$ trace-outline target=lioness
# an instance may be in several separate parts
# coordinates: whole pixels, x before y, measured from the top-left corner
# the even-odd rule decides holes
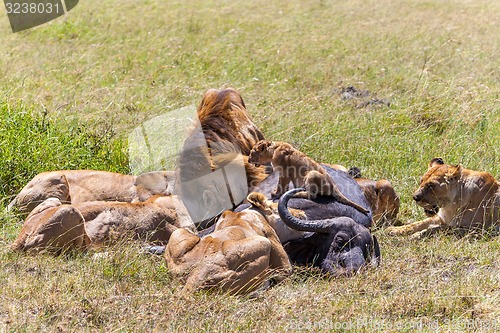
[[[173,232],[166,247],[165,254],[167,265],[174,274],[182,276],[185,280],[183,291],[193,291],[199,289],[210,289],[217,288],[221,291],[240,294],[251,292],[258,288],[272,276],[274,280],[281,281],[291,273],[291,265],[277,235],[266,219],[267,214],[263,215],[251,207],[239,212],[225,211],[216,223],[214,231],[210,234],[200,237],[185,229],[181,228]]]
[[[299,193],[296,197],[305,197],[313,199],[320,195],[325,195],[334,197],[337,201],[350,206],[365,214],[369,213],[368,210],[345,197],[340,191],[326,171],[321,165],[298,150],[288,143],[277,141],[261,140],[255,145],[250,153],[249,162],[259,165],[271,163],[275,172],[279,172],[280,176],[277,188],[272,196],[278,197],[287,191],[290,181],[296,188],[303,187],[306,189],[306,193]]]
[[[165,244],[174,230],[181,227],[195,230],[195,226],[190,219],[188,214],[182,210],[182,206],[176,196],[168,196],[156,195],[143,202],[135,202],[131,203],[123,202],[112,202],[96,201],[73,204],[71,205],[79,210],[84,218],[85,228],[85,232],[90,239],[93,246],[108,244],[118,240],[130,238],[143,240],[156,243]]]
[[[124,202],[94,201],[70,204],[62,204],[58,198],[49,198],[33,210],[28,216],[17,238],[11,246],[12,250],[36,252],[46,251],[53,252],[68,249],[82,249],[91,246],[98,246],[129,237],[159,243],[166,243],[174,230],[180,227],[194,230],[195,228],[187,213],[182,210],[176,196],[166,196],[156,195],[143,202],[128,203]]]
[[[168,195],[171,191],[171,183],[175,173],[171,171],[155,171],[136,176],[104,171],[90,170],[60,170],[43,172],[35,176],[19,193],[8,206],[9,210],[16,206],[21,213],[28,213],[48,198],[57,198],[64,204],[92,201],[119,201],[123,202],[144,201],[156,194]]]
[[[84,249],[90,244],[90,240],[87,236],[84,229],[84,219],[79,210],[70,205],[62,205],[58,198],[49,198],[32,210],[26,219],[17,238],[11,245],[11,249],[15,251],[38,252],[53,252],[58,253],[72,249]]]
[[[421,221],[398,227],[391,227],[386,229],[389,235],[407,235],[422,231],[432,226],[441,226],[475,228],[488,228],[500,221],[500,184],[490,173],[470,170],[464,168],[460,165],[448,165],[440,158],[435,158],[430,161],[428,170],[421,179],[420,185],[414,193],[413,198],[419,206],[423,207],[429,217]]]

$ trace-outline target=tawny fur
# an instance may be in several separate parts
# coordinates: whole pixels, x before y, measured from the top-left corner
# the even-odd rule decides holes
[[[370,205],[373,215],[373,226],[378,227],[386,225],[393,225],[397,220],[397,215],[399,211],[400,203],[400,199],[391,183],[387,179],[374,180],[363,178],[358,168],[350,168],[349,173],[361,188]]]
[[[58,253],[69,250],[76,249],[84,249],[91,243],[85,233],[83,216],[75,207],[68,205],[62,205],[59,199],[55,198],[49,198],[33,210],[26,219],[17,238],[11,246],[11,250],[30,252],[53,252]]]
[[[222,90],[210,89],[205,92],[197,109],[197,113],[206,143],[205,147],[199,146],[193,149],[184,149],[179,158],[180,179],[184,181],[193,179],[200,172],[200,168],[211,166],[213,171],[221,165],[214,160],[219,155],[230,154],[240,154],[244,156],[248,156],[254,144],[265,137],[259,128],[254,124],[239,92],[231,87]],[[247,186],[251,189],[267,177],[264,168],[252,165],[244,158],[244,165],[247,177]],[[197,156],[195,165],[193,163],[193,155]],[[192,138],[188,137],[187,142]]]
[[[253,209],[247,209],[240,212],[225,211],[216,223],[214,232],[201,238],[194,234],[182,228],[174,231],[166,248],[165,257],[168,266],[171,272],[182,277],[185,282],[184,293],[201,289],[215,289],[225,292],[244,294],[255,290],[272,277],[275,281],[281,281],[291,273],[291,265],[277,235],[263,214]]]
[[[336,170],[342,171],[347,173],[349,170],[345,167],[343,165],[337,164],[321,163],[324,165]]]
[[[143,202],[136,202],[132,203],[120,202],[110,202],[96,201],[73,204],[72,206],[80,211],[85,221],[85,230],[87,235],[90,239],[92,246],[104,245],[125,239],[137,239],[153,243],[166,244],[173,231],[181,227],[187,228],[191,230],[195,230],[194,224],[191,222],[187,213],[182,211],[182,203],[178,200],[176,196],[166,196],[156,195]]]
[[[275,231],[278,237],[282,243],[303,237],[307,232],[295,230],[287,226],[280,218],[278,212],[278,204],[266,198],[264,194],[257,192],[251,192],[247,197],[247,201],[256,209],[265,216],[269,224]],[[305,213],[301,210],[289,208],[290,213],[294,216],[301,219],[307,219]]]
[[[31,180],[9,204],[8,209],[15,207],[22,213],[26,214],[33,210],[36,206],[49,198],[57,198],[64,204],[92,201],[118,201],[122,202],[143,201],[154,195],[159,194],[167,195],[171,192],[172,182],[174,175],[172,171],[163,171],[151,172],[136,176],[103,171],[89,170],[61,170],[40,173]]]
[[[187,212],[183,212],[182,207],[175,196],[164,196],[156,195],[143,202],[132,203],[95,201],[71,204],[62,204],[58,198],[49,198],[33,210],[28,216],[16,240],[12,245],[12,249],[20,251],[51,251],[69,249],[78,249],[109,244],[115,241],[127,239],[139,239],[150,242],[166,243],[174,230],[180,227],[194,230],[194,225],[189,219]]]
[[[442,226],[481,229],[485,229],[500,223],[500,184],[490,173],[470,170],[464,168],[460,165],[446,165],[441,158],[433,158],[429,164],[429,168],[422,178],[419,186],[414,193],[413,198],[419,206],[423,207],[427,214],[431,216],[423,220],[398,227],[389,227],[386,232],[391,235],[407,235],[422,231],[434,226]]]
[[[299,197],[304,197],[314,199],[319,195],[332,196],[338,201],[354,208],[365,214],[370,211],[350,200],[342,194],[324,168],[318,163],[286,142],[262,140],[257,143],[253,148],[249,157],[249,162],[261,165],[267,163],[271,163],[274,171],[280,174],[277,188],[272,195],[278,197],[287,191],[290,182],[296,187],[304,187],[308,193],[296,195]]]

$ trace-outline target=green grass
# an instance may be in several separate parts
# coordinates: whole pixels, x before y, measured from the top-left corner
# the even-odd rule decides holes
[[[2,157],[0,161],[0,194],[2,198],[17,193],[29,180],[42,171],[72,169],[93,169],[126,172],[128,169],[126,152],[123,140],[117,139],[113,129],[108,127],[88,129],[84,124],[75,119],[50,119],[46,113],[38,114],[18,103],[12,106],[0,101],[0,149]]]
[[[126,135],[143,121],[187,105],[198,104],[205,89],[231,86],[240,90],[253,119],[269,139],[286,140],[320,161],[360,167],[364,175],[373,179],[388,178],[402,198],[400,218],[404,223],[425,217],[410,198],[431,157],[440,156],[450,163],[461,163],[468,168],[488,171],[500,179],[500,50],[499,3],[495,1],[309,1],[125,1],[107,0],[98,2],[82,1],[68,14],[48,24],[16,34],[10,32],[6,15],[0,14],[0,149],[1,201],[3,205],[38,171],[68,168],[89,168],[127,172]],[[308,270],[298,270],[291,278],[254,300],[203,293],[179,299],[180,284],[170,276],[162,259],[137,254],[137,247],[111,249],[109,256],[97,261],[83,254],[57,258],[12,254],[7,248],[19,229],[19,217],[0,211],[0,282],[3,287],[0,303],[0,330],[13,331],[234,331],[281,331],[295,328],[308,330],[409,332],[414,331],[499,331],[500,240],[496,237],[476,240],[441,234],[422,241],[390,238],[377,231],[383,254],[382,266],[348,279],[328,279]],[[343,91],[351,86],[367,94],[347,99]]]

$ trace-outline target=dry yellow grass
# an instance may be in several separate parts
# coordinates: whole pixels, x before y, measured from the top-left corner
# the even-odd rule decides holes
[[[32,173],[60,165],[109,168],[126,169],[122,156],[127,132],[148,118],[188,105],[197,104],[205,90],[229,85],[239,89],[255,122],[268,138],[289,141],[319,161],[359,166],[367,178],[389,178],[402,198],[401,221],[408,222],[423,218],[423,212],[411,201],[411,194],[431,157],[442,156],[448,163],[462,163],[468,168],[488,171],[500,179],[500,125],[499,90],[500,4],[496,1],[310,1],[143,1],[82,1],[69,14],[50,23],[22,33],[10,33],[6,15],[0,14],[0,101],[19,111],[19,102],[63,128],[74,117],[83,131],[91,131],[88,141],[110,140],[109,129],[123,144],[91,148],[72,159],[74,148],[86,143],[51,139],[39,145],[22,140],[31,131],[12,132],[20,123],[0,122],[0,148],[3,159],[15,153],[16,141],[35,148],[22,151],[27,163],[10,170],[7,161],[2,166],[2,179],[16,180],[15,186],[2,185],[3,205]],[[178,296],[179,282],[171,277],[162,258],[141,254],[138,244],[112,248],[106,256],[95,260],[92,253],[56,257],[13,254],[6,248],[15,237],[21,221],[15,215],[1,211],[0,216],[0,331],[118,331],[282,331],[286,330],[372,332],[449,332],[463,331],[496,332],[500,330],[500,237],[465,238],[443,233],[419,241],[391,238],[376,230],[383,256],[381,268],[367,270],[351,278],[328,278],[311,269],[298,269],[291,278],[254,299],[205,292],[182,298]],[[350,85],[363,93],[353,96],[343,94]],[[50,131],[40,132],[50,138],[61,138]],[[50,153],[56,145],[59,153]]]

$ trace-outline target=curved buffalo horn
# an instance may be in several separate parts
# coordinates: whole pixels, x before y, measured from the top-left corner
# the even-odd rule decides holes
[[[379,244],[377,238],[374,236],[372,236],[373,240],[373,247],[372,264],[375,266],[379,266],[380,264],[381,258],[381,254]]]
[[[284,193],[280,198],[278,204],[278,212],[280,217],[285,224],[289,227],[296,230],[303,231],[315,232],[320,233],[329,233],[332,226],[343,222],[352,221],[352,219],[347,217],[339,217],[331,219],[317,220],[302,220],[297,218],[290,213],[287,207],[288,202],[295,193],[305,191],[305,188],[295,188]]]

